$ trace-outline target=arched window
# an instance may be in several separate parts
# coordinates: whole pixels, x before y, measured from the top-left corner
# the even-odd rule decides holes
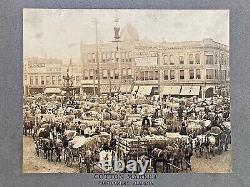
[[[169,56],[165,55],[163,57],[164,64],[168,64],[168,57]]]
[[[194,64],[194,61],[193,54],[189,54],[189,64]]]
[[[200,54],[198,53],[196,54],[195,55],[195,62],[196,64],[200,64]]]
[[[170,65],[174,65],[174,56],[172,55],[169,56]]]

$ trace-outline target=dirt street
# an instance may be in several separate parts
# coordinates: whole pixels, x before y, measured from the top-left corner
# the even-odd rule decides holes
[[[70,167],[65,166],[64,163],[53,163],[49,162],[41,157],[43,156],[38,157],[35,152],[35,145],[33,139],[30,137],[25,137],[24,135],[23,140],[23,172],[26,173],[78,173],[78,170],[76,166]],[[231,150],[230,150],[226,152],[225,152],[220,155],[215,154],[217,155],[211,159],[206,159],[205,157],[201,158],[196,158],[194,155],[192,158],[192,169],[191,173],[225,173],[232,172],[231,170],[232,166],[231,161],[232,160],[231,155]],[[190,172],[188,169],[187,171],[183,171],[186,172]]]
[[[227,150],[229,151],[224,152],[220,155],[216,154],[215,157],[210,158],[212,159],[206,159],[205,156],[201,158],[197,158],[194,156],[193,155],[192,162],[192,173],[228,173],[232,172],[232,153],[231,149]],[[230,146],[228,147],[230,148]]]
[[[24,136],[23,139],[23,172],[26,173],[77,173],[77,167],[68,167],[63,164],[65,163],[53,163],[49,162],[41,157],[43,156],[38,157],[35,152],[35,146],[34,142],[32,138],[28,136]]]

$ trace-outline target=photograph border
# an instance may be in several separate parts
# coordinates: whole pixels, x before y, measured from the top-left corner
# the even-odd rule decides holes
[[[70,9],[105,8],[160,9],[230,9],[230,60],[231,102],[232,140],[233,173],[229,174],[158,174],[157,180],[154,180],[154,186],[241,186],[249,186],[250,161],[249,156],[250,153],[248,144],[249,140],[250,108],[246,104],[250,102],[249,85],[250,75],[248,71],[250,68],[250,62],[249,50],[250,48],[248,30],[250,30],[248,22],[250,15],[250,6],[248,2],[244,0],[238,1],[201,1],[187,0],[177,1],[151,1],[147,0],[129,1],[87,1],[81,2],[80,0],[76,1],[59,0],[53,1],[20,0],[11,2],[5,1],[0,3],[0,24],[1,28],[0,43],[0,50],[1,62],[0,66],[1,84],[1,112],[0,139],[1,145],[0,150],[1,160],[0,165],[3,171],[0,175],[0,182],[1,186],[84,186],[98,186],[92,174],[22,174],[22,114],[23,90],[22,86],[23,62],[22,12],[23,8],[63,8]]]

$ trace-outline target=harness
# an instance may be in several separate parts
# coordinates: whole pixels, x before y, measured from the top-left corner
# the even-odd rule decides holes
[[[160,157],[160,153],[161,154],[163,150],[160,150],[157,156]]]

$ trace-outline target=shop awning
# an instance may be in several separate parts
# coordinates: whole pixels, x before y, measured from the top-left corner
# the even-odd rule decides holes
[[[188,96],[191,95],[191,86],[182,86],[180,95],[184,96]]]
[[[182,86],[181,92],[180,95],[186,96],[190,96],[199,95],[200,90],[200,86]]]
[[[139,86],[134,86],[131,94],[136,94],[139,88]]]
[[[141,95],[150,95],[152,90],[152,86],[140,86],[138,90],[138,94]]]
[[[162,94],[165,95],[179,95],[180,93],[181,86],[164,86],[163,89]]]
[[[96,83],[95,87],[94,85],[90,85],[86,84],[87,85],[81,85],[82,88],[91,88],[98,87]]]
[[[200,86],[192,86],[191,89],[191,93],[189,94],[195,95],[199,95],[200,91]]]
[[[130,93],[131,91],[131,85],[121,85],[119,92],[124,93]]]
[[[109,93],[111,90],[111,93],[118,93],[119,91],[119,85],[111,85],[111,88],[110,85],[101,85],[100,89],[100,93]]]
[[[44,93],[49,94],[57,94],[61,93],[61,90],[58,88],[46,88],[44,91]]]

